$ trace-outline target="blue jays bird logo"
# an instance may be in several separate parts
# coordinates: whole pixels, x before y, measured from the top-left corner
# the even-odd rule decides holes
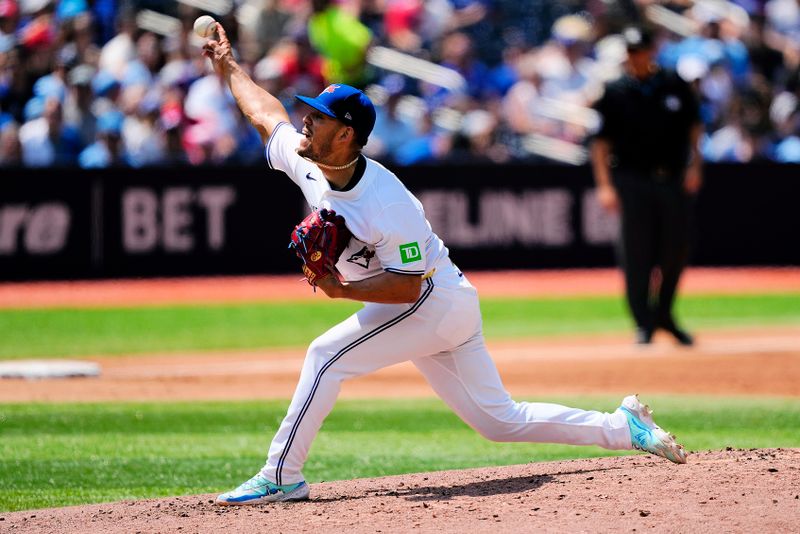
[[[334,93],[336,89],[340,88],[342,86],[338,85],[332,84],[323,90],[324,93]]]
[[[371,259],[375,256],[375,250],[368,250],[365,245],[361,250],[351,255],[347,260],[348,262],[353,264],[358,265],[366,269],[369,268],[369,264]]]

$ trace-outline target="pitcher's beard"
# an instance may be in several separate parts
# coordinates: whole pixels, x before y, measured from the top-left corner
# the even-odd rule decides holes
[[[297,154],[307,160],[316,161],[315,153],[310,149],[310,146],[309,146],[305,148],[297,148],[296,151]]]
[[[342,165],[333,165],[328,163],[324,163],[323,160],[329,159],[332,152],[332,145],[331,140],[323,141],[316,151],[313,148],[309,138],[307,136],[305,146],[300,146],[295,150],[298,155],[306,160],[316,164],[319,168],[335,171],[343,170],[351,167],[357,163],[360,156],[360,151],[353,160]]]
[[[311,143],[309,143],[304,147],[300,147],[296,150],[297,154],[306,159],[316,162],[323,162],[330,154],[331,150],[331,146],[330,142],[326,142],[316,150],[314,150]]]

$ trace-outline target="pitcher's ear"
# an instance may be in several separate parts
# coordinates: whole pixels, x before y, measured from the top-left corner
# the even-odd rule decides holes
[[[355,134],[355,133],[354,129],[350,126],[344,126],[346,127],[341,130],[339,138],[343,141],[347,141],[350,137],[351,139]]]

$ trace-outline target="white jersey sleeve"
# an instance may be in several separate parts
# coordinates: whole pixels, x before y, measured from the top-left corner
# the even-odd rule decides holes
[[[384,209],[377,222],[377,227],[380,234],[375,246],[376,254],[384,271],[400,274],[415,275],[424,275],[426,267],[426,240],[430,232],[423,213],[414,204],[402,202],[390,205]]]
[[[301,157],[296,152],[303,137],[292,125],[286,122],[280,122],[274,129],[265,146],[265,156],[267,163],[271,169],[279,170],[287,174],[294,183],[299,186],[308,203],[315,209],[319,204],[321,196],[329,187],[327,182],[321,175],[317,166]]]
[[[303,135],[295,130],[293,126],[286,122],[281,122],[276,125],[265,146],[265,158],[270,168],[282,171],[288,175],[292,180],[299,184],[299,180],[297,174],[301,169],[303,160],[296,152]]]

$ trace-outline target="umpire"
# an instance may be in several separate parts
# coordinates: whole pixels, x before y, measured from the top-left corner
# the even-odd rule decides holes
[[[692,88],[674,73],[660,68],[654,61],[655,49],[652,34],[644,27],[629,27],[622,32],[628,52],[627,73],[607,85],[604,94],[594,105],[602,118],[602,125],[591,144],[591,158],[599,201],[605,209],[614,212],[621,211],[620,259],[625,276],[627,301],[637,327],[636,343],[649,345],[655,330],[661,328],[673,335],[681,345],[693,345],[693,338],[677,325],[671,312],[680,276],[688,258],[690,209],[691,197],[701,188],[702,172],[698,143],[702,130],[698,101]]]

